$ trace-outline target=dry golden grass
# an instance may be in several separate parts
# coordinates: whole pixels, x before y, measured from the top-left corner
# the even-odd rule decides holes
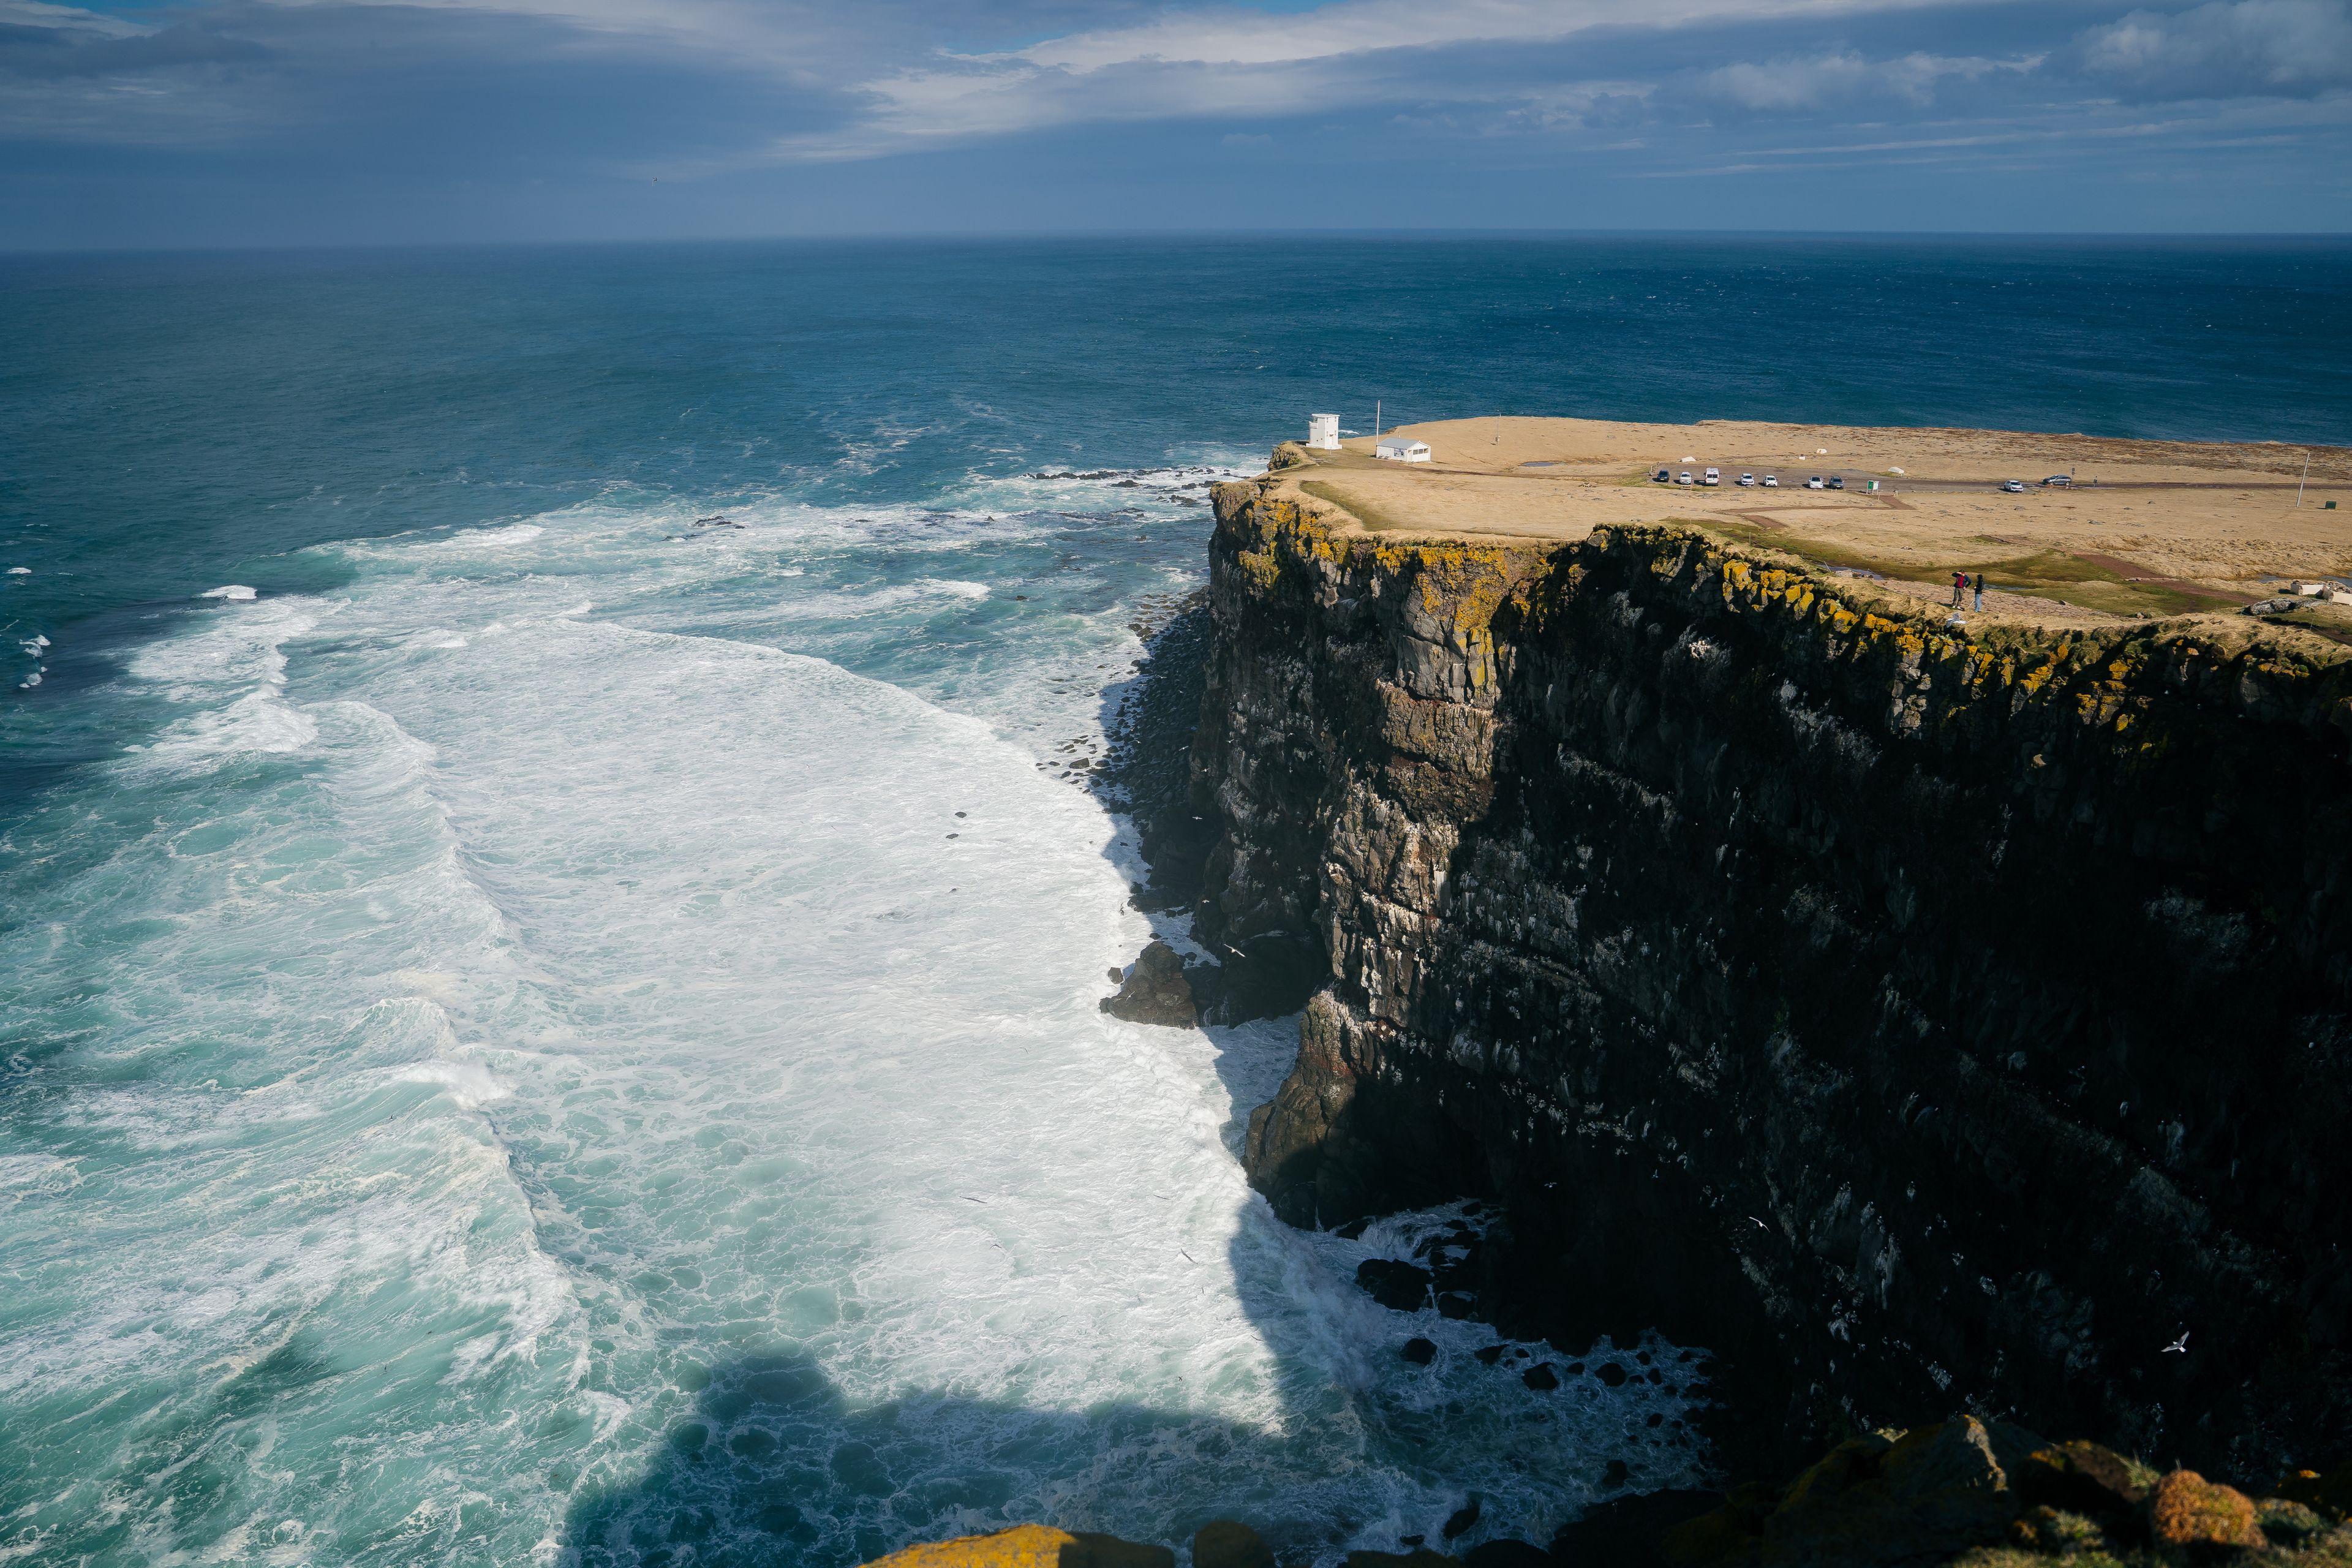
[[[1362,438],[1336,452],[1306,452],[1276,476],[1277,487],[1370,532],[1407,538],[1574,541],[1596,527],[1676,521],[1836,568],[1877,574],[1885,592],[1942,602],[1955,570],[1988,578],[1987,615],[2045,621],[2227,611],[2283,591],[2285,578],[2352,578],[2352,448],[2122,441],[2006,432],[1885,429],[1724,423],[1676,426],[1509,417],[1402,426],[1402,433],[1430,443],[1435,461],[1410,466],[1379,461]],[[1649,478],[1659,468],[1699,473],[1709,465],[1724,470],[1721,487],[1657,485]],[[1780,476],[1780,489],[1737,487],[1741,470]],[[1846,476],[1845,490],[1801,489],[1811,474]],[[2345,628],[2324,608],[2304,616],[2330,636]],[[2043,488],[2039,479],[2072,470],[2074,487]],[[2022,495],[1997,488],[2008,477],[2030,482]],[[2311,478],[2300,506],[2294,498],[2307,456]]]

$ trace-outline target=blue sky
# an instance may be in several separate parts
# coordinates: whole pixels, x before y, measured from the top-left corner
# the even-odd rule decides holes
[[[1077,0],[224,0],[96,7],[0,0],[0,246],[7,248],[1176,229],[1460,228],[2345,233],[2352,220],[2352,0],[2225,0],[2147,7],[2119,0],[1969,4],[1898,0],[1346,0],[1319,5],[1081,3]]]

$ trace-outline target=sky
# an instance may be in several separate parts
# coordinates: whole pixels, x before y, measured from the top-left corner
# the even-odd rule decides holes
[[[2124,0],[1339,0],[1318,5],[1055,0],[215,0],[92,7],[0,0],[0,249],[1191,230],[1453,229],[2343,234],[2352,222],[2352,0],[2218,0],[2147,7]]]

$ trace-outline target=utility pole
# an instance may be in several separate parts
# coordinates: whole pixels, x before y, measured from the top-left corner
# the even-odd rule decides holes
[[[2295,505],[2299,509],[2307,481],[2310,455],[2307,449],[2302,477],[2298,484],[2298,491]]]

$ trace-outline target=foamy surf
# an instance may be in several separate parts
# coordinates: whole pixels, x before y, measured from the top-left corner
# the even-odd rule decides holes
[[[1296,1041],[1289,1020],[1202,1032],[1141,1028],[1098,1013],[1103,976],[1151,934],[1127,898],[1140,868],[1127,826],[1049,764],[1100,747],[1107,697],[1137,659],[1136,605],[1197,582],[1197,540],[1157,551],[1134,536],[1182,517],[1201,469],[975,482],[928,507],[603,500],[459,536],[422,533],[320,549],[337,596],[223,595],[138,650],[100,700],[161,705],[152,743],[111,767],[109,812],[133,827],[48,896],[78,918],[0,931],[13,1020],[67,1041],[86,1077],[47,1164],[0,1187],[9,1226],[53,1226],[71,1201],[79,1241],[30,1268],[0,1389],[37,1427],[80,1421],[95,1505],[36,1516],[47,1550],[354,1557],[372,1541],[413,1556],[620,1562],[693,1518],[724,1548],[846,1564],[908,1540],[1034,1517],[1164,1540],[1235,1508],[1290,1522],[1292,1552],[1317,1562],[1435,1526],[1476,1490],[1492,1530],[1541,1538],[1629,1455],[1642,1485],[1686,1479],[1695,1453],[1651,1434],[1694,1396],[1648,1384],[1548,1398],[1477,1359],[1485,1329],[1379,1307],[1351,1283],[1358,1262],[1402,1253],[1451,1212],[1376,1226],[1353,1241],[1282,1227],[1247,1190],[1235,1156],[1242,1119],[1281,1079]],[[268,1411],[267,1448],[220,1440],[244,1422]],[[1426,1370],[1395,1353],[1416,1332],[1440,1346]],[[93,972],[111,1010],[81,1023]],[[722,510],[740,529],[682,535]]]

